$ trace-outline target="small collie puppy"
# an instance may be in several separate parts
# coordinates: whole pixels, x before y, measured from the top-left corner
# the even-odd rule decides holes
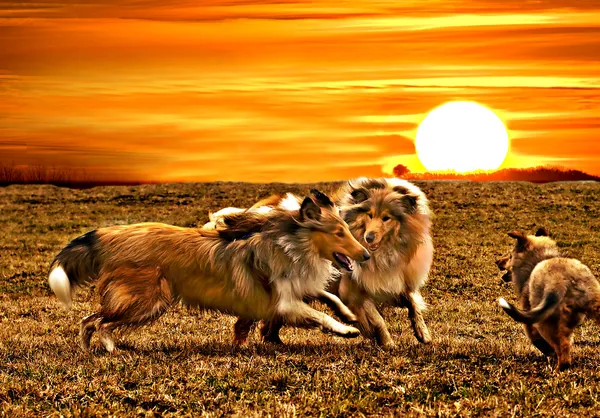
[[[526,334],[534,346],[547,356],[558,355],[558,368],[562,370],[571,366],[571,346],[574,329],[588,316],[600,324],[600,283],[587,266],[575,259],[562,257],[555,241],[550,238],[546,228],[539,228],[535,235],[530,235],[517,231],[507,234],[516,240],[516,244],[512,252],[496,261],[498,268],[506,272],[503,276],[503,280],[512,282],[519,299],[520,309],[500,298],[499,303],[503,310],[514,320],[523,324]]]
[[[238,316],[244,321],[264,320],[304,327],[320,327],[340,336],[354,337],[360,334],[357,329],[343,324],[303,303],[303,298],[319,294],[338,273],[334,266],[345,269],[352,265],[352,260],[362,262],[369,259],[369,253],[352,235],[336,208],[327,196],[315,191],[316,196],[304,198],[298,210],[273,210],[256,222],[249,218],[253,215],[239,214],[224,218],[228,226],[219,230],[207,230],[200,228],[183,228],[156,223],[115,226],[94,230],[71,241],[54,259],[49,276],[50,287],[67,309],[71,306],[73,289],[95,282],[100,296],[100,310],[82,320],[80,334],[82,347],[88,350],[92,336],[96,331],[103,346],[111,353],[115,348],[113,331],[119,327],[140,326],[158,318],[176,301],[201,308],[214,310]]]
[[[371,338],[385,348],[392,349],[395,345],[379,310],[381,303],[408,308],[409,316],[416,338],[423,343],[430,343],[431,337],[422,315],[425,304],[419,290],[427,280],[433,257],[433,247],[430,231],[432,217],[427,198],[417,186],[407,181],[393,178],[359,178],[345,183],[337,192],[340,211],[355,238],[370,251],[371,257],[367,262],[342,270],[340,278],[318,297],[337,312],[340,317],[350,322],[357,322],[364,336]],[[226,208],[210,215],[210,222],[204,226],[208,229],[225,227],[224,218],[231,213],[254,212],[257,218],[273,209],[288,210],[298,205],[299,198],[289,193],[285,196],[274,195],[260,201],[248,209]],[[276,322],[264,323],[262,330],[264,339],[274,342],[280,342],[278,334],[281,324]],[[235,330],[241,332],[242,328]]]

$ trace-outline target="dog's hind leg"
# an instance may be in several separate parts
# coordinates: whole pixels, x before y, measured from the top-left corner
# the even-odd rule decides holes
[[[551,344],[550,344],[543,338],[535,327],[531,325],[523,324],[524,329],[527,336],[535,347],[545,355],[549,357],[555,355],[555,351]]]
[[[566,324],[559,322],[559,342],[558,361],[558,365],[560,370],[564,370],[570,367],[572,362],[571,353],[571,343],[572,339],[573,329]]]
[[[101,319],[100,315],[96,313],[86,317],[81,321],[80,330],[80,337],[81,345],[84,350],[89,350],[91,337],[96,330],[98,324]]]
[[[101,341],[105,348],[111,353],[114,349],[114,339],[112,334],[114,330],[120,327],[135,326],[141,326],[159,318],[171,306],[173,299],[169,284],[158,268],[135,268],[128,266],[119,268],[101,275],[101,308],[98,314],[100,321],[96,328]]]
[[[543,338],[551,344],[555,351],[558,357],[558,366],[559,370],[564,370],[571,366],[571,337],[573,330],[561,319],[558,323],[552,322],[538,323],[538,329]]]
[[[98,327],[97,331],[100,341],[105,348],[109,353],[113,352],[115,348],[115,343],[113,334],[113,330],[119,326],[119,323],[115,322],[109,322],[107,323],[101,323]]]
[[[283,344],[282,340],[280,339],[279,332],[283,325],[283,320],[277,316],[273,318],[263,322],[261,329],[261,334],[263,338],[263,341],[268,342],[275,344]]]
[[[420,293],[416,292],[410,292],[406,297],[409,319],[410,319],[414,334],[418,341],[425,344],[431,343],[431,336],[423,317],[421,309],[424,303]]]
[[[571,351],[574,329],[585,319],[585,313],[574,309],[570,306],[566,306],[562,305],[560,309],[560,318],[557,325],[557,332],[558,348],[557,352],[559,369],[563,370],[570,367],[572,360],[571,355]]]
[[[248,319],[239,317],[237,321],[234,326],[234,343],[237,345],[241,345],[246,343],[249,334],[251,330],[252,330],[256,323],[255,319]]]

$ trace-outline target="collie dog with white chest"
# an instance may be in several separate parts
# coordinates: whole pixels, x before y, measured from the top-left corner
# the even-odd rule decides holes
[[[423,343],[430,343],[431,337],[422,314],[425,305],[420,290],[427,280],[433,258],[433,245],[430,232],[432,216],[426,196],[416,185],[404,180],[393,178],[359,178],[348,182],[340,188],[338,201],[342,215],[356,239],[368,248],[372,256],[369,261],[357,266],[353,272],[343,272],[339,285],[338,292],[341,299],[358,318],[359,327],[364,335],[373,338],[386,349],[395,346],[377,305],[384,304],[408,308],[409,317],[416,338]]]
[[[183,228],[156,223],[116,226],[97,229],[75,239],[58,254],[52,264],[49,280],[50,287],[65,306],[71,307],[73,289],[95,282],[100,296],[100,309],[82,320],[80,333],[82,346],[87,349],[95,331],[105,348],[111,352],[114,348],[113,330],[122,327],[142,325],[159,317],[176,301],[206,309],[211,309],[238,316],[242,322],[262,320],[304,327],[320,327],[341,336],[352,337],[359,335],[358,329],[343,324],[305,304],[302,299],[319,295],[338,272],[334,264],[341,270],[350,268],[352,261],[362,262],[369,259],[369,253],[354,237],[329,198],[316,190],[312,196],[304,198],[296,210],[271,210],[256,222],[252,213],[232,214],[224,218],[227,227],[216,230],[197,228]]]
[[[340,208],[340,212],[355,238],[371,252],[371,258],[366,262],[343,270],[338,281],[334,281],[328,292],[323,292],[318,298],[327,303],[343,318],[349,321],[357,321],[363,335],[373,339],[385,348],[391,348],[395,346],[379,308],[383,304],[408,308],[409,316],[416,338],[423,343],[429,343],[431,338],[422,313],[425,306],[420,290],[427,280],[433,257],[433,245],[430,232],[432,216],[426,196],[417,186],[407,181],[393,178],[360,178],[346,182],[339,188],[336,202]],[[211,222],[204,226],[209,229],[224,227],[223,219],[227,214],[249,212],[255,213],[256,219],[274,209],[283,210],[292,208],[301,199],[289,193],[285,196],[274,195],[260,201],[248,209],[226,208],[210,215]],[[273,342],[280,342],[278,334],[281,323],[267,323],[263,328],[263,338]]]

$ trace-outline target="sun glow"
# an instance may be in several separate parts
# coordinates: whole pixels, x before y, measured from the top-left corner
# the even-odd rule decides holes
[[[506,158],[509,147],[509,141],[508,134],[503,122],[493,111],[477,103],[457,101],[445,103],[431,111],[420,124],[416,136],[416,149],[419,159],[428,171],[446,171],[467,172],[481,170],[493,170],[499,168]]]

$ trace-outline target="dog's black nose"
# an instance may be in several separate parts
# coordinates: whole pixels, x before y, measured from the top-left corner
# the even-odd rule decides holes
[[[372,232],[368,232],[365,237],[366,242],[368,243],[372,243],[375,239],[375,234]]]
[[[363,251],[363,255],[364,261],[365,261],[369,260],[371,257],[370,253],[366,250]]]

